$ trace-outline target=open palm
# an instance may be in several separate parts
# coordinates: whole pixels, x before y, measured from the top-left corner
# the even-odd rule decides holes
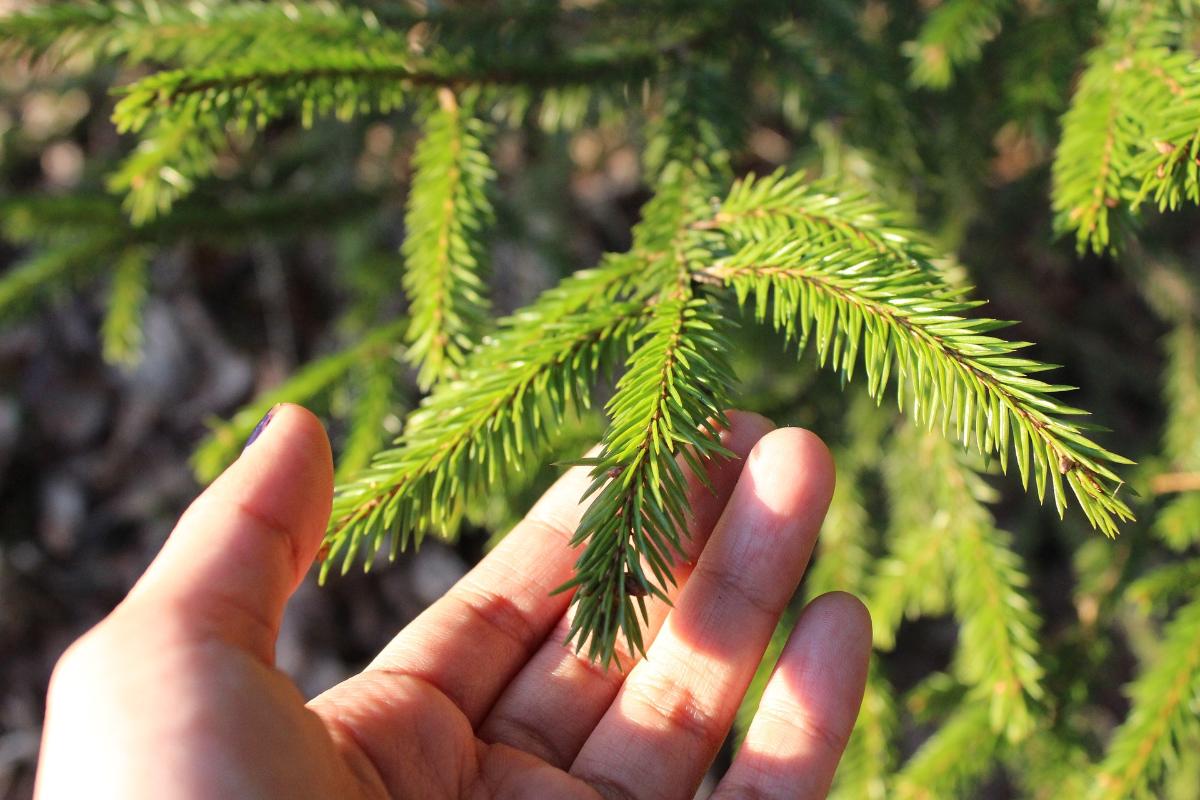
[[[678,566],[675,605],[652,604],[647,659],[622,654],[622,670],[603,671],[563,646],[569,597],[549,592],[569,577],[576,554],[566,543],[579,518],[586,473],[578,468],[565,475],[494,552],[391,642],[367,669],[308,703],[273,665],[274,644],[285,604],[317,552],[329,509],[332,481],[328,441],[318,421],[301,408],[284,405],[255,443],[186,513],[157,559],[119,608],[66,652],[52,680],[37,790],[40,798],[76,797],[165,798],[691,798],[731,727],[732,719],[778,620],[801,578],[833,489],[832,462],[816,436],[797,429],[775,429],[762,417],[734,412],[723,443],[740,458],[709,466],[714,493],[693,482],[690,560]],[[789,640],[744,743],[715,797],[815,798],[824,797],[858,709],[865,677],[871,625],[859,601],[834,593],[810,603]]]

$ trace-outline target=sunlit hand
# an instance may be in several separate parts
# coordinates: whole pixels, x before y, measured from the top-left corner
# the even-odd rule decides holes
[[[284,605],[314,559],[331,506],[330,446],[317,419],[299,407],[283,406],[237,462],[189,508],[154,563],[119,608],[66,652],[53,675],[37,788],[39,798],[522,798],[691,798],[720,746],[779,617],[798,585],[830,498],[834,480],[830,456],[816,436],[798,429],[775,429],[762,417],[735,412],[723,443],[740,458],[711,466],[715,496],[696,481],[692,487],[691,561],[679,567],[674,607],[653,604],[647,659],[622,656],[624,671],[602,671],[563,646],[568,597],[550,592],[569,577],[576,554],[566,543],[582,511],[577,501],[588,481],[582,468],[567,473],[486,559],[394,639],[367,669],[307,704],[289,679],[273,667],[273,652]],[[739,754],[715,792],[719,798],[823,798],[858,710],[865,678],[871,624],[860,602],[835,593],[813,601],[798,621]]]

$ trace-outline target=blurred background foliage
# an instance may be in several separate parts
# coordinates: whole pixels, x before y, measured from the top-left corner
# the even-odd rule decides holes
[[[143,0],[43,4],[4,0],[0,22],[0,663],[0,797],[28,796],[48,670],[67,643],[114,605],[154,553],[187,500],[233,458],[262,412],[281,399],[305,403],[328,421],[341,477],[354,472],[397,433],[428,381],[406,353],[405,206],[422,140],[415,121],[436,112],[436,96],[410,103],[391,78],[321,88],[329,100],[264,96],[250,111],[232,104],[219,125],[138,118],[155,98],[237,56],[246,69],[289,64],[284,55],[312,48],[337,63],[386,65],[390,53],[445,54],[431,84],[486,82],[489,68],[511,91],[481,98],[478,136],[489,157],[487,235],[463,257],[486,263],[481,304],[464,309],[474,329],[525,304],[566,275],[629,247],[656,155],[644,151],[646,119],[673,102],[668,64],[694,50],[724,71],[737,96],[710,96],[735,175],[784,167],[852,186],[907,214],[944,255],[937,267],[990,300],[987,316],[1023,321],[1016,334],[1037,343],[1036,358],[1063,365],[1053,380],[1079,387],[1068,399],[1110,430],[1100,441],[1137,461],[1122,492],[1139,517],[1114,542],[1097,536],[1077,512],[1061,520],[998,471],[873,403],[756,325],[742,328],[736,362],[745,407],[819,432],[836,453],[840,480],[818,553],[795,605],[832,588],[857,592],[872,607],[877,650],[860,721],[834,790],[838,797],[1200,797],[1200,332],[1196,329],[1198,86],[1196,31],[1188,2],[818,0],[807,4],[591,1],[280,3]],[[487,550],[559,470],[552,465],[501,486],[469,511],[461,536],[401,555],[397,566],[303,587],[286,623],[279,662],[310,695],[350,672]],[[577,418],[556,444],[562,458],[574,458],[603,432],[594,412]],[[746,47],[760,35],[775,43],[769,52]]]

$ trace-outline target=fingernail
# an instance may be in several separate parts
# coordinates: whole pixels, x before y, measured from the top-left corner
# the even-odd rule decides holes
[[[253,444],[266,428],[279,406],[278,404],[270,409],[257,424],[248,438],[243,448],[243,452]]]

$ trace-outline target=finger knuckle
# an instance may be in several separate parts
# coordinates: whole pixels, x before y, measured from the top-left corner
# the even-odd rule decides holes
[[[698,698],[695,693],[679,682],[663,675],[654,675],[638,681],[626,684],[626,701],[632,704],[636,713],[643,713],[669,730],[690,739],[704,749],[713,749],[719,746],[724,736],[723,727],[714,710]]]

